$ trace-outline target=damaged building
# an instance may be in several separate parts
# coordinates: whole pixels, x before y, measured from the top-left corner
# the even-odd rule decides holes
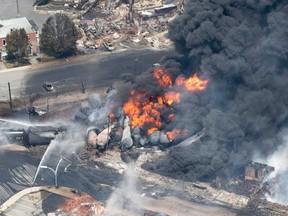
[[[262,182],[264,179],[266,177],[275,170],[275,168],[270,166],[269,165],[256,162],[252,161],[250,161],[246,164],[245,169],[245,180],[252,180]]]

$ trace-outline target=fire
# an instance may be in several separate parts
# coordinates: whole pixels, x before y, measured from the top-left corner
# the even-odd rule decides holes
[[[171,87],[172,85],[172,79],[170,75],[166,74],[163,68],[155,68],[153,74],[155,78],[156,78],[159,85],[166,87]]]
[[[176,86],[184,87],[186,91],[201,91],[205,90],[209,81],[210,80],[200,80],[196,74],[193,75],[193,76],[186,79],[183,77],[182,76],[177,78],[176,81]]]
[[[129,116],[132,129],[133,128],[137,126],[141,127],[149,125],[150,127],[147,132],[149,136],[150,135],[156,130],[160,129],[162,125],[161,117],[160,115],[160,111],[163,106],[163,104],[151,101],[143,94],[136,94],[135,91],[132,91],[130,100],[124,104],[123,108],[125,113]]]
[[[174,129],[174,130],[167,132],[166,133],[168,137],[169,140],[172,141],[176,138],[182,137],[181,136],[181,130],[177,129]]]
[[[109,122],[114,122],[116,119],[116,115],[112,112],[111,111],[108,115]]]
[[[155,127],[156,128],[152,128],[148,129],[147,134],[150,135],[155,131],[157,131],[159,129]]]
[[[169,120],[172,120],[174,118],[174,114],[172,112],[168,117]]]
[[[84,194],[84,195],[79,196],[68,200],[61,204],[59,207],[62,211],[69,213],[73,213],[76,212],[80,214],[81,215],[90,215],[92,211],[91,211],[93,207],[96,203],[95,202],[89,195]]]
[[[167,92],[166,94],[165,92],[164,99],[165,103],[169,105],[172,105],[174,101],[175,104],[176,103],[180,103],[180,95],[181,97],[180,93],[176,92]]]
[[[145,94],[145,93],[134,90],[130,91],[130,99],[125,103],[123,107],[125,114],[129,116],[132,129],[137,126],[145,130],[148,135],[151,135],[154,131],[162,129],[163,124],[162,121],[172,121],[174,117],[173,108],[172,106],[181,102],[181,93],[184,91],[190,91],[192,92],[205,90],[208,84],[209,80],[200,80],[196,74],[188,78],[180,77],[177,78],[174,84],[177,88],[177,92],[176,90],[171,91],[173,84],[172,76],[166,73],[163,68],[157,68],[153,70],[153,75],[157,81],[160,86],[165,87],[169,90],[161,96],[150,96]],[[186,136],[189,134],[187,130],[186,132],[176,129],[173,130],[166,133],[170,141],[180,137]],[[161,114],[161,110],[166,107],[170,107],[172,112],[164,120]]]
[[[170,140],[170,142],[174,140],[175,139],[183,137],[187,137],[189,135],[189,131],[187,130],[174,129],[174,130],[166,132],[167,135],[169,140]]]

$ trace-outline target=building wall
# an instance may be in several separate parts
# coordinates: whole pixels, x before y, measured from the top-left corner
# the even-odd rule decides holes
[[[30,32],[32,33],[28,33],[27,35],[29,39],[29,42],[32,46],[32,54],[34,53],[38,53],[39,51],[37,36],[38,35],[34,32]],[[4,38],[0,38],[0,50],[5,50],[5,47],[3,45],[3,39],[6,39]]]
[[[266,172],[265,168],[260,169],[256,170],[257,174],[257,176],[255,176],[256,180],[261,181],[263,181],[267,173]]]
[[[245,180],[255,180],[255,173],[256,175],[255,170],[253,167],[247,166],[245,168]]]
[[[259,167],[255,167],[251,165],[247,165],[245,168],[245,180],[252,180],[259,181],[263,181],[265,177],[275,170],[273,167],[265,166]]]
[[[39,51],[37,36],[35,32],[31,33],[28,34],[29,42],[32,46],[32,53],[38,53]]]
[[[0,38],[0,50],[3,46],[3,39],[6,39],[4,38]]]

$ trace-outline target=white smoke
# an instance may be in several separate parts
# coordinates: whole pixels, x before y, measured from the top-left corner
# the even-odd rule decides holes
[[[137,187],[138,183],[137,176],[135,168],[132,164],[129,164],[128,168],[123,180],[120,184],[120,187],[114,191],[111,195],[111,196],[107,202],[105,210],[105,215],[108,216],[122,216],[127,215],[127,212],[132,212],[137,215],[143,215],[143,213],[141,209],[141,197],[139,193],[137,191]]]
[[[4,134],[1,133],[1,130],[0,133],[0,146],[3,145],[5,145],[9,143],[7,139]],[[0,150],[0,152],[1,152],[1,151]]]
[[[268,165],[275,167],[275,172],[271,173],[271,174],[266,181],[268,182],[271,187],[271,192],[270,194],[266,194],[266,199],[269,201],[281,204],[288,205],[288,195],[287,197],[288,191],[288,144],[288,130],[286,130],[285,133],[286,135],[283,136],[283,142],[272,155],[269,156],[266,161]]]
[[[103,126],[108,125],[108,117],[111,112],[117,115],[119,110],[116,108],[120,107],[120,105],[118,93],[116,89],[108,89],[108,91],[105,99],[103,102],[99,94],[95,93],[90,96],[88,101],[83,102],[81,106],[82,112],[89,117],[87,117],[89,121],[89,122],[93,124],[93,127],[103,130]]]

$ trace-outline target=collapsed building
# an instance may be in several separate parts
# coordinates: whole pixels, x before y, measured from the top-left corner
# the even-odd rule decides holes
[[[262,182],[265,178],[266,177],[274,171],[275,171],[275,168],[268,165],[252,161],[250,161],[246,164],[245,169],[245,180],[252,180]]]

